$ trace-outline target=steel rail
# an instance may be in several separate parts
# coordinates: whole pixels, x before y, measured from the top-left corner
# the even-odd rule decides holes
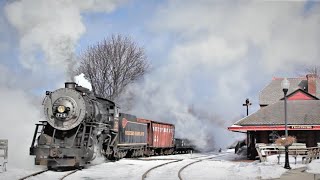
[[[146,180],[145,179],[150,172],[155,169],[163,166],[169,164],[182,161],[185,159],[172,159],[159,158],[155,159],[149,159],[145,161],[156,160],[172,160],[174,161],[167,162],[153,167],[147,170],[142,176],[142,180]],[[201,155],[203,156],[199,156],[190,158],[187,159],[191,159],[202,158],[208,156],[212,156],[210,155]],[[138,159],[141,160],[145,160],[143,159]]]
[[[183,160],[185,159],[177,158],[127,158],[127,160],[134,160],[147,161],[162,160]],[[210,155],[199,155],[201,156],[197,156],[189,158],[187,159],[195,159],[205,157]]]
[[[34,176],[36,176],[46,172],[50,170],[48,169],[40,171],[39,171],[26,176],[19,179],[20,180],[24,180]],[[66,178],[66,177],[78,171],[78,169],[74,170],[66,174],[61,178],[59,179],[62,180]]]
[[[77,169],[75,170],[74,170],[65,175],[61,178],[59,179],[62,180],[66,178],[66,177],[72,174],[73,174],[79,170]]]
[[[144,179],[146,178],[148,173],[155,169],[168,164],[178,162],[183,160],[184,159],[180,159],[176,160],[164,163],[153,167],[146,171],[142,176],[142,180],[146,180]]]
[[[40,171],[39,171],[26,176],[19,179],[20,180],[24,180],[33,176],[35,176],[43,173],[49,171],[48,169]]]
[[[186,165],[181,168],[180,169],[178,173],[178,176],[179,180],[183,180],[181,173],[183,170],[193,164],[200,162],[204,160],[213,159],[215,158],[224,156],[229,154],[230,153],[226,153],[224,154],[218,155],[216,156],[203,159],[198,160],[190,163]]]

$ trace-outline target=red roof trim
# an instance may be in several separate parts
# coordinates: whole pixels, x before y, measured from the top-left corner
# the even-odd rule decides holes
[[[278,125],[274,126],[234,126],[228,127],[228,130],[231,131],[240,132],[255,131],[259,131],[276,130],[285,130],[285,126],[283,125]],[[320,130],[320,125],[288,125],[288,130]]]
[[[288,80],[293,79],[298,79],[305,80],[308,78],[304,77],[289,77],[287,78]],[[283,77],[272,77],[272,80],[282,80],[285,78]]]
[[[291,93],[287,95],[288,100],[319,100],[319,98],[301,89],[298,89],[296,90]],[[284,98],[279,99],[282,100],[284,100]],[[298,94],[301,93],[300,95]],[[304,95],[306,96],[303,96]]]

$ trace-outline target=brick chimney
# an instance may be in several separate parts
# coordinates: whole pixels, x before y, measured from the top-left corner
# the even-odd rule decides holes
[[[308,84],[308,93],[312,94],[312,95],[316,96],[316,90],[317,92],[316,85],[317,75],[315,74],[307,74],[306,76]]]

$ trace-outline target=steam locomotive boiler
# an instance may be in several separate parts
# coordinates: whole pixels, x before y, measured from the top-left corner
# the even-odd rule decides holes
[[[63,167],[76,167],[81,168],[94,159],[99,152],[109,159],[115,160],[127,156],[142,156],[147,147],[147,125],[137,122],[135,116],[119,113],[119,107],[113,101],[95,96],[91,91],[72,82],[66,82],[64,87],[51,92],[47,91],[43,102],[45,121],[40,121],[36,126],[30,150],[30,155],[35,155],[35,165],[47,165],[48,168],[55,169]]]

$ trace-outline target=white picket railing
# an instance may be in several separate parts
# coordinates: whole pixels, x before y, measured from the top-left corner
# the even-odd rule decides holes
[[[320,147],[313,147],[307,148],[305,143],[294,143],[288,148],[289,152],[289,155],[293,156],[295,159],[295,165],[297,161],[297,157],[300,156],[302,157],[302,163],[309,163],[314,159],[319,159],[320,157]],[[270,144],[270,145],[259,143],[261,144],[257,144],[256,149],[258,153],[261,162],[263,162],[267,160],[267,156],[272,155],[278,155],[278,163],[280,163],[280,159],[282,156],[282,154],[284,158],[285,151],[285,147],[274,144]]]
[[[6,165],[8,162],[8,140],[6,139],[0,139],[0,166],[2,166],[3,171],[6,171]]]

